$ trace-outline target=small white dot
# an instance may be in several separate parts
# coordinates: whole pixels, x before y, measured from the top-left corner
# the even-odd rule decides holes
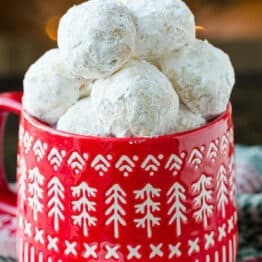
[[[126,172],[124,174],[125,177],[128,177],[129,174]]]
[[[136,161],[138,161],[138,156],[136,154],[134,157],[133,155],[133,160]]]
[[[150,172],[150,176],[153,176],[154,174],[154,172]]]
[[[107,157],[108,160],[112,160],[112,155],[108,154]]]
[[[159,160],[161,160],[165,157],[164,156],[163,154],[159,154],[158,157]]]
[[[63,157],[67,154],[66,153],[63,149],[61,152],[61,153]]]
[[[84,153],[83,156],[86,161],[88,158],[88,154],[86,153]]]
[[[179,155],[183,158],[187,155],[185,154],[187,153],[183,152]]]
[[[99,175],[102,176],[105,174],[103,172],[99,172]]]
[[[201,146],[201,151],[203,152],[205,148],[204,146]]]
[[[54,171],[57,171],[58,169],[58,167],[56,166],[54,166]]]

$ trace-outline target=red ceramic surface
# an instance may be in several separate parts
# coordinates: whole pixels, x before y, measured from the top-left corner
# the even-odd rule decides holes
[[[237,216],[235,198],[235,181],[233,169],[233,129],[231,117],[231,107],[229,106],[226,113],[216,120],[204,127],[184,133],[153,138],[129,138],[125,139],[85,137],[59,132],[40,123],[22,111],[20,120],[18,162],[18,254],[20,262],[55,262],[59,261],[100,262],[130,261],[157,262],[177,261],[184,262],[199,261],[232,262],[236,261],[237,243]],[[15,103],[1,108],[16,111]]]

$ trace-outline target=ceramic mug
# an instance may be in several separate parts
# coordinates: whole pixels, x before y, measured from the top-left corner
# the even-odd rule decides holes
[[[17,180],[18,186],[18,201],[17,205],[18,227],[17,254],[20,262],[48,262],[55,261],[102,262],[129,261],[158,262],[177,261],[184,262],[197,261],[232,262],[236,261],[237,245],[237,217],[235,195],[235,181],[233,169],[233,129],[230,104],[225,113],[212,122],[200,128],[179,134],[150,138],[108,138],[79,136],[58,131],[39,122],[21,108],[21,93],[1,94],[0,101],[0,110],[20,113]],[[14,212],[14,197],[3,198],[8,192],[2,174],[1,180],[2,192],[2,207]]]

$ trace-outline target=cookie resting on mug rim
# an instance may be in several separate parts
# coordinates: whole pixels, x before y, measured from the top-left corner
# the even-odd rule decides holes
[[[226,53],[210,44],[208,41],[196,40],[179,51],[178,51],[160,60],[161,68],[164,73],[168,76],[183,103],[195,113],[201,115],[209,120],[224,112],[229,101],[232,90],[235,83],[235,75],[233,67],[229,57]]]
[[[93,100],[95,112],[97,117],[101,122],[106,130],[109,130],[111,136],[120,137],[158,136],[170,133],[175,123],[175,119],[179,109],[179,100],[177,95],[170,82],[164,74],[159,71],[156,67],[143,60],[130,60],[125,67],[107,79],[99,80],[94,83],[91,94],[91,99]]]
[[[33,64],[30,67],[26,73],[23,84],[24,86],[23,105],[26,110],[35,117],[51,125],[55,124],[61,115],[73,104],[79,99],[79,88],[87,83],[85,80],[73,77],[65,65],[60,55],[60,51],[57,49],[52,49],[44,54],[44,55]]]

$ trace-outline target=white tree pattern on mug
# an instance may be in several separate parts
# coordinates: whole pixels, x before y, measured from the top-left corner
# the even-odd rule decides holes
[[[188,163],[192,166],[197,170],[200,166],[202,163],[204,157],[202,153],[204,151],[204,147],[203,145],[200,149],[200,151],[198,148],[194,148],[191,153],[188,160]]]
[[[36,157],[37,162],[40,162],[43,158],[46,152],[48,146],[47,143],[42,143],[41,140],[38,139],[35,143],[33,147],[33,150],[34,154]]]
[[[233,205],[234,206],[236,206],[236,182],[235,178],[234,161],[234,156],[232,156],[230,160],[229,167],[229,178],[228,183],[230,187],[229,193],[229,197],[231,202]]]
[[[98,154],[94,159],[91,164],[91,167],[95,169],[94,170],[98,172],[100,176],[104,176],[104,175],[108,170],[110,167],[110,162],[108,161],[112,160],[112,157],[109,153],[106,157],[102,156],[104,155]]]
[[[28,192],[30,196],[29,198],[28,196],[28,203],[33,212],[33,217],[35,221],[37,221],[38,215],[38,213],[42,213],[43,211],[43,203],[41,202],[43,198],[43,191],[42,187],[44,183],[44,177],[39,171],[37,167],[34,168],[29,170],[29,175],[28,177],[30,182],[28,185]]]
[[[106,225],[111,225],[109,224],[113,223],[114,230],[114,234],[115,238],[119,238],[119,225],[126,226],[126,222],[124,218],[125,215],[126,217],[126,212],[122,206],[127,204],[125,203],[127,203],[125,198],[126,194],[124,190],[117,184],[115,184],[105,193],[106,197],[107,197],[105,203],[109,206],[105,213],[105,215],[110,217],[106,220]]]
[[[216,141],[213,142],[213,141],[210,143],[207,154],[207,159],[209,159],[212,163],[216,163],[215,162],[218,156],[218,147],[219,141],[217,138]]]
[[[116,163],[115,166],[115,168],[119,170],[125,176],[123,177],[128,177],[128,176],[133,170],[135,166],[135,162],[133,161],[138,161],[138,156],[133,156],[133,160],[126,155],[122,155]]]
[[[210,188],[212,184],[212,178],[204,174],[202,174],[199,180],[192,185],[192,188],[194,196],[193,202],[195,211],[193,215],[197,223],[198,222],[203,222],[205,229],[208,225],[208,218],[211,217],[214,208],[212,203],[211,203],[213,198],[212,195],[212,191]]]
[[[183,204],[186,200],[185,189],[180,183],[176,182],[172,186],[167,193],[167,197],[168,197],[167,203],[170,207],[168,211],[168,216],[172,216],[169,220],[169,225],[172,225],[175,221],[176,223],[176,233],[178,238],[181,234],[181,223],[187,223],[187,218],[185,214],[187,210],[185,205]]]
[[[24,157],[21,157],[19,163],[19,174],[20,174],[18,186],[19,198],[19,204],[21,209],[25,208],[24,207],[24,205],[26,198],[26,184],[27,170],[26,163]]]
[[[47,158],[54,171],[58,171],[59,167],[62,165],[64,157],[66,156],[66,154],[65,150],[58,151],[58,149],[54,147],[53,147],[48,155],[48,157]]]
[[[227,179],[227,175],[226,170],[224,165],[222,164],[219,169],[218,171],[217,178],[217,194],[218,208],[221,212],[222,213],[222,217],[225,218],[226,214],[226,206],[228,203],[228,198]]]
[[[152,238],[152,227],[161,225],[160,224],[160,222],[161,218],[154,215],[154,212],[160,211],[160,202],[158,202],[154,201],[154,198],[160,197],[160,195],[161,189],[155,188],[150,184],[146,184],[144,188],[140,190],[135,190],[134,192],[136,201],[137,200],[143,200],[145,201],[140,204],[135,205],[135,210],[136,214],[140,214],[144,215],[142,218],[134,219],[137,228],[144,228],[146,229],[148,238]]]
[[[64,187],[58,178],[54,176],[49,182],[48,185],[48,196],[49,198],[47,206],[49,210],[48,213],[48,217],[53,217],[54,221],[54,227],[55,231],[59,232],[59,220],[60,220],[64,221],[65,219],[63,212],[64,212],[64,206],[63,201],[65,197],[64,195],[64,191],[65,191]]]
[[[67,163],[71,168],[73,171],[75,175],[79,175],[80,173],[84,168],[86,164],[86,160],[88,160],[88,155],[87,153],[83,153],[82,157],[77,151],[74,151],[70,156],[67,161]]]
[[[157,157],[157,158],[153,155],[148,155],[145,159],[141,165],[141,168],[148,172],[150,176],[152,176],[158,171],[161,164],[160,165],[160,160],[161,160],[165,157],[161,154],[160,153]]]
[[[78,198],[77,200],[73,201],[72,202],[72,210],[79,213],[76,215],[72,215],[72,219],[74,224],[79,226],[82,227],[84,236],[88,236],[88,231],[90,226],[96,226],[97,219],[96,217],[91,215],[91,212],[95,212],[96,210],[96,204],[95,202],[90,200],[90,198],[95,198],[96,196],[97,190],[94,188],[90,187],[87,183],[83,182],[79,185],[74,187],[71,187],[72,195],[74,198]]]
[[[165,169],[169,170],[173,175],[174,176],[178,175],[178,174],[182,167],[183,163],[183,159],[185,158],[186,154],[187,153],[183,152],[179,156],[175,154],[171,154],[165,166]]]
[[[229,141],[226,135],[227,134],[223,135],[221,142],[220,149],[222,154],[226,154],[228,150],[229,146]]]

